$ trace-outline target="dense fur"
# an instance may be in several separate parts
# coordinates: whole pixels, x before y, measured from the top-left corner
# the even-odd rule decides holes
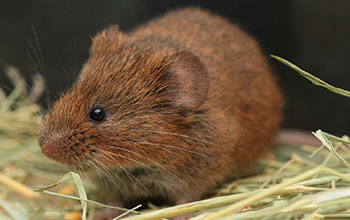
[[[140,27],[127,34],[120,31],[117,26],[110,27],[94,37],[90,57],[84,66],[77,82],[54,105],[51,112],[44,119],[41,132],[40,144],[44,153],[58,162],[78,168],[94,168],[109,186],[108,193],[114,195],[124,202],[130,203],[141,198],[160,197],[172,203],[178,203],[197,200],[211,188],[229,177],[235,176],[248,167],[269,145],[280,123],[282,104],[282,97],[269,67],[256,42],[238,28],[220,17],[199,9],[189,8],[171,12]],[[106,120],[100,123],[93,122],[88,116],[89,110],[96,105],[105,107],[107,114]]]

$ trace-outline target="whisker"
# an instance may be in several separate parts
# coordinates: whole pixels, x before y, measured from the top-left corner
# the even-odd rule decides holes
[[[100,169],[101,169],[102,172],[103,170],[103,174],[110,179],[111,182],[115,182],[114,179],[111,178],[111,176],[116,176],[119,181],[122,182],[122,181],[119,176],[118,176],[108,167],[99,160],[95,158],[95,160],[93,160],[94,163],[91,162],[90,163],[94,166],[96,166]],[[96,163],[101,166],[102,167],[100,167],[95,164]],[[102,159],[100,155],[97,156]]]
[[[38,36],[34,26],[32,26],[32,31],[35,43],[35,46],[28,38],[27,41],[29,46],[34,56],[28,51],[26,51],[27,55],[29,58],[32,64],[33,64],[34,70],[42,76],[43,83],[45,90],[45,97],[49,110],[51,110],[52,102],[50,96],[50,90],[49,92],[47,81],[45,77],[47,75],[45,66],[44,57],[41,48]]]
[[[179,147],[171,145],[163,144],[154,143],[148,142],[134,142],[140,144],[155,146],[158,146],[163,147],[170,148],[183,151],[197,155],[208,159],[214,160],[214,159],[204,154],[184,148]]]
[[[103,173],[99,167],[91,161],[87,162],[94,168],[95,168],[95,169],[97,176],[103,183],[108,189],[109,187],[109,186],[103,174],[102,176],[100,172],[102,172]]]
[[[172,145],[162,144],[147,142],[140,142],[130,141],[131,143],[142,144],[148,145],[161,146],[168,148],[176,149],[191,153],[195,154],[202,157],[213,160],[215,161],[216,160],[207,155],[194,151],[188,149],[175,146]],[[131,129],[126,131],[136,131],[140,132],[144,130],[137,130]],[[178,153],[173,151],[165,149],[167,151],[171,153]],[[121,141],[117,143],[125,143],[125,141]],[[176,133],[171,133],[167,132],[166,133],[170,134],[174,134]],[[152,132],[157,132],[155,131],[149,131]],[[192,137],[191,137],[192,139],[194,138]],[[199,139],[198,139],[199,141],[201,140]],[[179,133],[178,135],[180,135]],[[204,142],[203,140],[202,142]],[[209,142],[208,144],[210,144]]]
[[[32,30],[35,41],[37,48],[38,52],[37,50],[38,55],[40,68],[42,73],[46,74],[46,72],[44,62],[43,56],[40,45],[38,37],[34,26],[32,26]]]
[[[73,167],[77,167],[78,171],[78,173],[82,174],[84,178],[88,180],[88,182],[93,182],[91,179],[91,177],[86,170],[86,168],[85,168],[80,164],[79,164],[76,166]]]
[[[143,158],[152,162],[153,163],[154,163],[162,168],[163,168],[167,169],[164,166],[151,159],[146,157],[139,153],[120,147],[114,146],[105,146],[103,147],[107,147],[109,148],[121,150],[134,154]]]
[[[166,131],[162,131],[146,130],[135,129],[131,129],[127,131],[143,132],[156,133],[161,134],[165,134],[175,136],[177,136],[193,140],[208,144],[213,145],[213,144],[204,140],[194,137],[193,137],[186,135],[175,133]]]
[[[14,88],[10,88],[10,87],[4,85],[0,85],[1,88],[10,92],[14,91]]]
[[[124,189],[126,186],[124,182],[124,181],[109,168],[103,164],[103,163],[98,160],[94,160],[95,163],[98,163],[98,165],[95,164],[90,161],[90,165],[91,163],[95,168],[97,172],[98,170],[104,175],[97,173],[99,178],[102,180],[106,187],[110,190],[111,188],[110,184],[107,184],[110,182],[112,184],[118,189],[120,188],[120,185],[117,184],[115,180],[117,180],[122,186]],[[123,196],[125,196],[121,189],[119,191]],[[105,179],[105,177],[109,179],[109,182]],[[117,179],[115,179],[111,176],[113,176]]]
[[[99,160],[95,160],[95,162],[98,162],[101,166],[100,170],[104,171],[105,175],[109,180],[116,188],[119,192],[126,200],[130,202],[128,196],[127,197],[124,191],[126,189],[128,189],[128,187],[126,184],[117,173],[110,168],[105,165],[100,161]],[[109,190],[111,186],[105,180],[105,184]],[[98,159],[99,157],[102,161],[101,155],[99,155],[96,153],[94,154],[98,156]],[[114,179],[112,178],[114,177],[117,179]],[[118,181],[116,182],[115,180],[116,180]],[[119,183],[121,185],[118,185]],[[106,158],[105,156],[104,158]],[[118,182],[118,184],[116,183]]]
[[[73,170],[78,172],[78,173],[83,175],[85,177],[83,178],[88,178],[88,176],[85,171],[83,167],[81,167],[83,166],[79,164],[74,166],[76,169]]]
[[[101,155],[102,156],[108,160],[119,166],[128,176],[130,178],[134,179],[146,192],[150,195],[152,195],[150,191],[145,187],[143,183],[138,180],[133,174],[121,165],[117,163],[112,159],[107,156]],[[100,151],[105,154],[108,152],[104,151]]]
[[[151,170],[158,172],[159,171],[146,164],[141,162],[125,156],[118,154],[112,153],[114,152],[102,151],[109,154],[110,155],[111,155],[125,159],[129,160],[133,162],[143,166]]]
[[[27,50],[26,49],[26,53],[32,64],[35,72],[42,74],[42,73],[38,64],[36,63],[34,58],[31,53]],[[29,45],[34,52],[34,54],[36,54],[35,51],[35,49],[32,43],[28,38],[27,41]]]
[[[120,177],[120,176],[110,168],[105,165],[100,161],[96,160],[102,167],[104,170],[110,174],[111,175],[106,177],[115,185],[118,190],[122,195],[125,199],[129,201],[129,198],[126,196],[124,191],[126,189],[128,189],[128,187],[125,182]],[[103,159],[104,158],[111,162],[115,164],[119,167],[125,171],[124,167],[123,167],[111,158],[110,159],[108,154],[106,154],[106,156],[102,155],[98,155],[99,158]],[[112,176],[116,177],[119,182],[122,186],[121,186],[117,185],[112,177]],[[137,179],[136,181],[149,193],[150,193]],[[127,176],[130,178],[131,178],[129,175]],[[121,189],[120,189],[121,187],[123,188]],[[106,152],[101,152],[104,153]],[[103,156],[103,158],[101,157]]]
[[[115,146],[105,146],[103,147],[113,148],[111,149],[116,149],[128,152],[138,156],[149,161],[153,163],[167,172],[178,179],[180,182],[184,182],[181,178],[176,175],[170,170],[161,164],[157,162],[156,161],[144,156],[141,154],[124,148]],[[158,173],[158,170],[157,171]]]
[[[77,72],[77,28],[75,28],[74,31],[74,44],[73,48],[74,60],[74,78],[77,78],[77,74],[76,76]],[[75,21],[75,26],[78,27],[78,23],[76,18],[75,16],[74,23]]]

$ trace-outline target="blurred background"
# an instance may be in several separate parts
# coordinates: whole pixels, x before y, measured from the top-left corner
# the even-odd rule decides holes
[[[92,36],[98,31],[112,24],[119,24],[122,30],[127,31],[173,8],[188,6],[198,6],[208,9],[221,15],[238,24],[259,41],[266,55],[275,54],[285,58],[333,85],[346,89],[350,89],[350,66],[349,62],[350,48],[350,1],[346,0],[331,1],[327,0],[230,0],[105,0],[101,1],[75,0],[50,1],[44,0],[18,1],[14,0],[1,0],[0,11],[0,85],[6,88],[10,85],[3,72],[3,65],[11,65],[17,67],[29,82],[32,75],[38,72],[28,56],[28,52],[38,64],[36,36],[39,42],[45,67],[45,77],[47,81],[51,99],[55,100],[59,95],[73,83],[77,76],[83,63],[87,58]],[[350,111],[350,99],[332,93],[322,88],[314,86],[295,72],[274,60],[270,59],[286,98],[285,119],[282,127],[309,130],[321,128],[325,131],[340,135],[345,133],[349,134]],[[44,97],[41,105],[47,106]]]

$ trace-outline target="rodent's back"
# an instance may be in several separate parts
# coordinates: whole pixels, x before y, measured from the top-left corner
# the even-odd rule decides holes
[[[131,32],[131,36],[138,36],[153,35],[165,37],[178,42],[199,57],[208,70],[210,78],[210,87],[207,99],[200,108],[206,110],[215,125],[217,136],[222,142],[220,147],[232,147],[223,151],[228,151],[232,161],[236,167],[236,171],[243,170],[268,146],[278,128],[282,117],[283,99],[275,78],[265,57],[262,53],[256,41],[238,27],[219,16],[198,8],[188,8],[170,12],[165,16],[147,23]]]

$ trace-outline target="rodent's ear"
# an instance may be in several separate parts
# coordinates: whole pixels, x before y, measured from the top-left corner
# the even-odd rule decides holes
[[[118,25],[114,25],[107,28],[100,32],[94,37],[92,39],[92,45],[90,51],[90,53],[95,53],[99,51],[103,52],[116,50],[121,44],[122,38],[123,38],[123,34],[120,30]]]
[[[175,76],[176,81],[176,85],[173,90],[173,104],[177,107],[188,109],[193,109],[201,105],[207,96],[208,91],[210,83],[209,74],[204,64],[200,60],[199,58],[190,52],[186,51],[182,51],[174,54],[171,58],[171,66],[170,64],[169,72]]]

